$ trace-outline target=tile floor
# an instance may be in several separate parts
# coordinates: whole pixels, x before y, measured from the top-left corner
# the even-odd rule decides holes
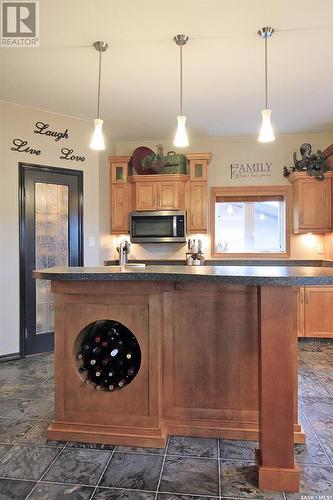
[[[238,442],[225,440],[173,437],[169,439],[166,449],[147,449],[65,443],[46,440],[46,430],[53,413],[53,356],[49,354],[0,364],[0,500],[42,499],[49,500],[66,498],[76,500],[94,499],[103,500],[194,500],[230,498],[272,499],[333,500],[333,341],[302,341],[299,345],[300,419],[307,433],[307,446],[296,446],[296,459],[301,468],[301,494],[294,495],[279,493],[265,494],[257,491],[254,461],[255,442]]]

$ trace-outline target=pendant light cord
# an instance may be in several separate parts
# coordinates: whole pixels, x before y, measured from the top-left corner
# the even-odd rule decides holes
[[[183,83],[182,79],[183,73],[182,52],[182,50],[183,44],[180,44],[180,114],[182,117],[183,113]]]
[[[97,117],[99,120],[100,116],[100,98],[101,80],[101,74],[102,56],[102,51],[99,51],[99,69],[98,86],[98,90],[97,109]]]
[[[268,72],[267,65],[268,67],[267,60],[267,35],[266,33],[265,40],[265,109],[268,109]]]

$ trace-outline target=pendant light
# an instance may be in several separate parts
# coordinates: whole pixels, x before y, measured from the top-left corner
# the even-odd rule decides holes
[[[179,34],[174,37],[175,42],[180,48],[180,112],[177,118],[177,129],[174,141],[174,146],[179,147],[186,147],[189,145],[187,133],[186,128],[186,116],[183,115],[183,84],[182,79],[183,79],[182,56],[182,47],[186,44],[188,40],[188,36],[184,34]]]
[[[259,36],[264,39],[265,43],[265,109],[262,110],[262,123],[258,140],[260,142],[271,142],[275,140],[273,128],[271,122],[271,109],[268,108],[268,86],[267,53],[267,41],[272,35],[275,30],[271,27],[264,27],[259,30],[258,33]]]
[[[94,119],[94,130],[90,145],[90,148],[96,150],[105,150],[105,144],[102,129],[103,121],[100,117],[100,99],[101,77],[101,73],[102,53],[106,51],[108,47],[108,43],[101,41],[96,41],[93,45],[95,49],[99,52],[99,63],[98,86],[97,109],[97,118]]]

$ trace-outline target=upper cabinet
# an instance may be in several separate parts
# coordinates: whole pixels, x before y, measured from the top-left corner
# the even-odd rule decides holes
[[[211,158],[211,153],[200,153],[187,155],[189,163],[188,175],[180,174],[174,174],[128,175],[128,163],[131,157],[110,157],[111,173],[111,234],[123,234],[129,232],[129,212],[135,211],[187,210],[187,232],[200,233],[207,232],[207,168]]]
[[[130,196],[130,187],[128,183],[128,162],[131,157],[110,157],[110,166],[111,170],[110,174],[111,182],[111,234],[125,234],[129,232],[129,213],[131,209]]]
[[[133,186],[133,210],[185,210],[185,185],[188,181],[188,176],[181,174],[156,174],[154,175],[132,175],[129,179]]]
[[[289,177],[292,184],[293,200],[293,229],[294,233],[306,233],[310,232],[319,234],[332,231],[332,172],[327,172],[323,181],[310,177],[304,172],[296,172]]]

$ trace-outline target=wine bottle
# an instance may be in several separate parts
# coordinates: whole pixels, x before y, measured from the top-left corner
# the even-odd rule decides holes
[[[95,376],[98,377],[102,376],[101,375],[101,371],[100,370],[96,370],[95,372]]]
[[[108,342],[107,341],[103,341],[101,345],[104,347],[108,347]]]
[[[84,365],[83,367],[80,367],[79,370],[80,373],[83,373],[87,371],[87,369]]]
[[[77,355],[77,359],[80,360],[84,359],[83,358],[83,355],[80,351]]]
[[[127,353],[126,356],[127,359],[131,359],[132,358],[132,354],[131,353]]]
[[[129,376],[133,376],[135,374],[135,370],[134,367],[130,367],[127,372],[127,373]]]
[[[89,349],[90,351],[90,346],[86,344],[84,347],[84,350],[88,351]]]
[[[95,343],[100,343],[101,339],[99,336],[96,336],[94,339]]]
[[[111,392],[112,391],[115,389],[115,386],[111,384],[108,386],[108,388]]]
[[[90,363],[92,366],[96,364],[96,360],[95,359],[91,359],[90,362]]]
[[[95,389],[99,391],[99,389],[100,391],[102,387],[100,385],[96,385],[95,388]]]
[[[121,379],[118,383],[119,387],[123,387],[126,383],[126,380],[125,379]]]
[[[119,350],[117,349],[113,349],[110,353],[112,357],[114,357],[118,354]]]

